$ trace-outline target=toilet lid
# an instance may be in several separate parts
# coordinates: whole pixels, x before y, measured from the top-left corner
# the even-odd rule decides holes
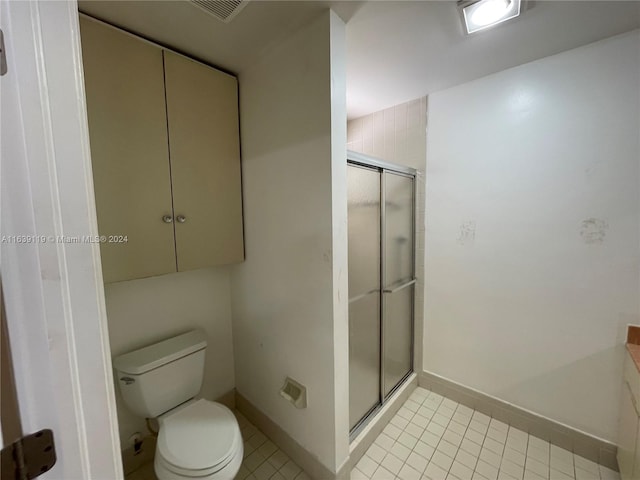
[[[210,470],[216,467],[223,468],[233,455],[240,435],[238,424],[232,412],[223,405],[201,399],[171,415],[164,416],[158,437],[157,446],[158,452],[164,460],[180,470]]]

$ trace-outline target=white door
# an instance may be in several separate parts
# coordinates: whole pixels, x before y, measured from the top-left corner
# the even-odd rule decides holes
[[[90,241],[97,233],[81,57],[77,5],[75,1],[53,1],[31,2],[0,0],[0,27],[4,34],[8,72],[0,78],[0,153],[0,270],[22,431],[29,433],[46,428],[53,430],[58,461],[42,478],[61,479],[123,479],[106,321],[99,245]]]

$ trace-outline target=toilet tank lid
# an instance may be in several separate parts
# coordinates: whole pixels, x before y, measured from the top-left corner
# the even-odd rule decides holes
[[[198,329],[183,334],[116,357],[113,361],[114,366],[119,372],[137,375],[141,374],[200,350],[204,349],[207,345],[206,335],[202,330]]]

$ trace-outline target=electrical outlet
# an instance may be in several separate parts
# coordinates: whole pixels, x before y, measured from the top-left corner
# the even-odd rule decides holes
[[[122,457],[125,476],[131,473],[146,464],[153,462],[156,444],[156,438],[150,435],[141,436],[138,450],[135,449],[135,443],[129,443],[136,440],[133,437],[137,434],[133,434],[126,442],[130,444],[122,451]]]
[[[128,440],[129,445],[134,447],[141,444],[143,440],[143,436],[140,432],[136,432],[130,436]]]

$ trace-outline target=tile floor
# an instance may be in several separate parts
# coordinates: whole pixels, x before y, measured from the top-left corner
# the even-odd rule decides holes
[[[351,480],[615,480],[619,480],[618,473],[558,447],[423,388],[417,388],[351,472]],[[235,411],[244,440],[244,460],[235,480],[309,480],[308,475],[239,412]],[[126,476],[126,480],[156,480],[152,464],[148,464]]]
[[[258,429],[252,424],[238,411],[234,411],[241,430],[244,442],[244,459],[235,480],[310,480],[307,474],[285,454]],[[153,463],[145,465],[126,476],[126,480],[157,480],[153,468]]]
[[[417,388],[351,472],[351,480],[591,480],[619,480],[618,473],[487,416],[423,388]]]
[[[310,480],[309,476],[294,462],[240,413],[235,410],[244,440],[244,460],[235,480]]]

